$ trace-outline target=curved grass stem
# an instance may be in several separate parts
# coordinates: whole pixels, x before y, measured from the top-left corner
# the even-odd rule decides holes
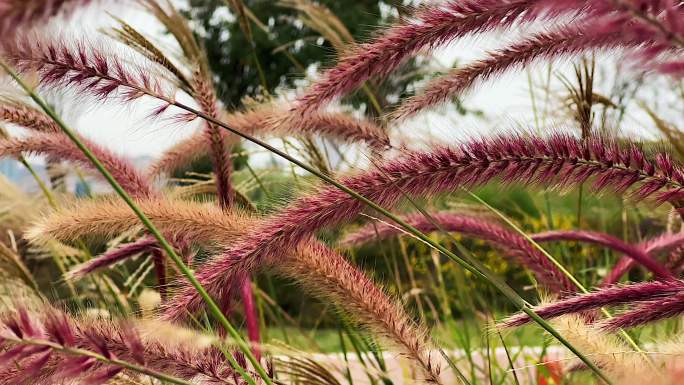
[[[549,253],[537,242],[518,226],[514,223],[505,215],[485,201],[477,195],[471,192],[466,190],[470,196],[495,214],[522,236],[536,248],[552,263],[583,293],[586,294],[590,291],[570,272],[555,258]],[[636,340],[628,333],[624,329],[620,329],[620,333],[624,340],[633,348],[644,357],[646,361],[653,366],[653,362],[646,352],[641,348]],[[614,317],[613,316],[608,309],[601,308],[601,312],[609,319]],[[656,369],[655,373],[659,373]]]
[[[465,257],[466,259],[460,257],[384,208],[329,176],[302,162],[269,144],[233,128],[221,121],[193,108],[175,100],[159,98],[196,116],[219,126],[273,153],[312,174],[327,183],[342,191],[395,222],[405,230],[445,256],[490,283],[510,301],[515,306],[530,316],[533,320],[574,354],[606,384],[613,384],[608,378],[592,361],[569,342],[552,326],[533,311],[529,304],[512,289],[487,268],[472,258]]]
[[[238,332],[222,312],[217,304],[199,282],[192,271],[184,262],[161,233],[129,195],[121,186],[99,160],[81,140],[75,132],[65,124],[52,108],[23,81],[20,76],[5,63],[0,60],[0,65],[19,85],[36,104],[53,120],[88,159],[103,176],[115,191],[135,213],[143,224],[159,243],[162,248],[173,261],[203,299],[207,305],[209,311],[219,322],[233,339],[241,351],[248,359],[266,385],[274,385],[266,371],[252,353],[250,347],[242,338]],[[256,383],[235,360],[231,353],[226,356],[231,364],[243,377],[251,385]]]

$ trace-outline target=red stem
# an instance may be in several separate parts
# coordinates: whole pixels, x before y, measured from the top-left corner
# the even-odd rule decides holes
[[[159,248],[155,247],[152,252],[153,261],[158,282],[158,290],[163,303],[167,297],[166,284],[167,283],[166,276],[166,267],[164,254],[162,252]]]
[[[247,330],[249,339],[254,343],[252,349],[257,360],[260,360],[260,352],[257,346],[260,340],[260,333],[256,309],[250,276],[246,274],[242,280],[241,285],[241,293],[246,322]]]

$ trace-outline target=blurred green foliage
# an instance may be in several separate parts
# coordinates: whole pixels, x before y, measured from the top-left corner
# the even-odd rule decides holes
[[[190,0],[187,13],[192,20],[195,31],[205,46],[221,99],[228,107],[238,107],[245,96],[260,96],[265,91],[271,95],[278,86],[293,86],[297,79],[301,79],[308,66],[323,67],[333,65],[337,55],[329,43],[299,20],[297,11],[280,5],[276,0],[243,0],[245,5],[267,30],[251,22],[252,42],[242,31],[238,18],[230,11],[225,0]],[[400,1],[357,0],[351,6],[347,1],[319,0],[319,4],[326,6],[345,26],[356,41],[365,41],[379,25],[387,24],[401,10]],[[373,85],[373,89],[382,107],[389,105],[388,94],[398,96],[404,93],[408,84],[417,79],[414,65],[410,63],[381,86]],[[359,93],[348,100],[356,106],[366,101],[364,94]],[[255,59],[255,54],[263,75],[262,80]]]

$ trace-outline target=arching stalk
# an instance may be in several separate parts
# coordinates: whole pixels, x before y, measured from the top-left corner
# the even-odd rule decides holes
[[[19,85],[36,104],[51,118],[95,166],[115,191],[135,213],[143,224],[159,243],[162,248],[174,262],[182,273],[201,296],[207,305],[209,311],[229,333],[241,351],[253,366],[266,385],[274,385],[266,371],[252,353],[250,347],[242,338],[235,328],[221,311],[219,307],[197,279],[194,274],[156,227],[98,159],[84,144],[73,130],[67,126],[51,107],[26,84],[17,73],[10,68],[5,62],[0,61],[0,65]],[[226,356],[231,364],[250,385],[256,385],[255,382],[237,362],[231,353]]]

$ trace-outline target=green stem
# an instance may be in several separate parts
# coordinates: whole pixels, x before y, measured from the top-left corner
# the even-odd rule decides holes
[[[468,192],[473,198],[493,212],[522,236],[536,248],[553,264],[584,294],[590,293],[588,289],[576,279],[576,277],[565,268],[557,259],[552,256],[540,245],[525,232],[514,223],[505,215],[472,192],[468,191]],[[620,333],[627,343],[631,345],[636,351],[644,355],[647,361],[651,362],[648,357],[638,344],[626,331],[621,329]],[[601,308],[602,313],[608,318],[613,318],[612,314],[605,308]]]
[[[369,100],[379,116],[383,116],[383,110],[378,101],[377,98],[371,89],[368,85],[368,83],[364,83],[362,87],[363,90],[366,94]]]
[[[270,193],[266,188],[261,179],[256,173],[252,167],[250,165],[248,160],[246,163],[245,161],[245,165],[249,172],[255,180],[261,189],[269,200],[273,198],[272,197]]]
[[[9,247],[4,244],[5,243],[0,243],[0,252],[3,253],[18,270],[23,277],[25,282],[35,291],[36,295],[42,299],[45,299],[35,279],[27,267],[21,260],[19,256]]]
[[[152,93],[147,90],[140,90],[145,94],[164,101],[225,129],[243,138],[264,148],[298,166],[326,182],[332,185],[371,208],[384,215],[433,248],[478,276],[483,278],[492,284],[511,302],[549,333],[574,354],[603,381],[608,384],[612,383],[598,367],[564,338],[548,323],[533,311],[529,305],[511,288],[501,280],[497,278],[493,272],[471,258],[467,262],[443,246],[435,242],[418,230],[387,210],[329,176],[324,174],[265,142],[237,130],[209,115],[173,99]],[[268,385],[273,385],[263,368],[256,360],[248,347],[220,310],[219,308],[182,260],[178,257],[165,239],[103,166],[83,144],[79,139],[33,91],[25,85],[17,75],[3,63],[1,64],[8,72],[46,112],[63,128],[65,132],[93,163],[118,193],[140,218],[143,223],[159,241],[162,247],[169,255],[205,301],[211,313],[215,315],[232,336],[237,336],[236,341],[247,357],[255,366]]]
[[[483,278],[492,284],[511,302],[549,333],[574,354],[584,363],[602,380],[608,384],[612,383],[602,372],[599,368],[565,339],[547,322],[534,312],[528,304],[504,282],[496,278],[494,274],[485,267],[470,258],[467,262],[453,253],[398,217],[374,202],[330,177],[309,166],[267,143],[251,136],[243,133],[208,115],[175,100],[155,96],[177,107],[185,110],[201,118],[219,126],[243,138],[264,148],[294,164],[344,192],[395,222],[405,230],[452,260],[470,271],[475,275]]]
[[[74,131],[66,125],[50,106],[40,97],[10,68],[4,62],[0,61],[0,65],[43,110],[52,119],[58,124],[64,133],[76,145],[103,176],[115,191],[135,213],[143,224],[159,243],[162,248],[174,262],[178,268],[204,300],[210,312],[228,332],[243,353],[267,385],[274,385],[265,370],[252,353],[250,348],[230,322],[221,311],[219,307],[197,279],[194,274],[178,255],[156,227],[98,159],[80,139]],[[232,356],[228,354],[228,358],[234,366],[239,366]],[[250,383],[254,382],[249,375],[244,378]],[[242,370],[241,375],[245,376]]]

